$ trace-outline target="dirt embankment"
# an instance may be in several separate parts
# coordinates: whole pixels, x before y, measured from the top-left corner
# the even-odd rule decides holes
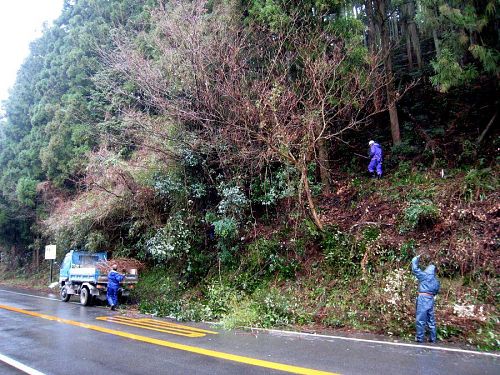
[[[437,215],[431,220],[423,220],[417,223],[416,228],[404,229],[405,212],[411,204],[408,198],[409,190],[420,188],[406,186],[392,187],[390,179],[375,180],[369,187],[373,192],[365,194],[350,183],[338,184],[335,193],[322,198],[320,202],[322,220],[325,224],[338,226],[340,230],[356,235],[367,226],[377,226],[381,231],[380,240],[383,246],[399,249],[401,245],[411,239],[418,252],[429,255],[434,261],[439,262],[448,272],[458,272],[461,276],[478,271],[487,272],[491,275],[498,274],[500,270],[500,259],[497,255],[499,243],[500,211],[499,192],[492,192],[477,200],[466,200],[462,192],[463,181],[459,179],[451,181],[440,181],[432,187],[433,195],[430,200],[437,209]]]

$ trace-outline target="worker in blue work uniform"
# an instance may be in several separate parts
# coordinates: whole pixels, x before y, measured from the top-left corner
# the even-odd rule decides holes
[[[118,305],[118,291],[120,286],[120,282],[124,279],[125,275],[123,275],[117,272],[117,266],[115,263],[108,275],[107,294],[107,301],[110,306],[111,310],[116,310],[116,306]]]
[[[412,271],[418,280],[419,284],[418,289],[418,293],[416,305],[416,341],[421,343],[424,341],[426,326],[429,328],[430,334],[430,342],[436,342],[436,325],[434,311],[434,300],[440,289],[440,283],[436,275],[436,267],[431,264],[423,272],[418,265],[420,256],[417,256],[412,259]]]
[[[375,171],[377,177],[380,178],[382,177],[382,168],[383,154],[381,146],[371,139],[369,142],[370,151],[369,152],[370,162],[368,166],[368,170],[371,175],[375,178]]]

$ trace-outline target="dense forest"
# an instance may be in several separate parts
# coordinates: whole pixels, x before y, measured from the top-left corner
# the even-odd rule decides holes
[[[38,270],[45,244],[56,243],[60,259],[69,248],[108,252],[111,257],[133,257],[145,263],[136,297],[142,311],[186,319],[220,320],[228,327],[243,325],[274,326],[300,325],[312,329],[355,329],[409,337],[413,331],[415,285],[408,263],[416,253],[437,265],[444,291],[436,304],[440,339],[460,339],[481,347],[498,349],[499,258],[498,131],[500,1],[496,0],[206,0],[65,0],[60,17],[31,46],[30,54],[21,67],[0,120],[0,259],[5,270],[29,273]],[[374,139],[385,150],[383,179],[371,179],[367,169],[368,141]]]

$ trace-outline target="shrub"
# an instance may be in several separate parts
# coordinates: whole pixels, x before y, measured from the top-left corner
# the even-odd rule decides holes
[[[285,244],[275,239],[269,239],[261,238],[248,246],[248,252],[246,257],[241,261],[246,270],[253,274],[254,277],[257,276],[262,279],[265,279],[276,274],[279,278],[284,279],[293,278],[299,266],[298,262],[294,259],[289,257],[284,253],[286,249]]]
[[[399,163],[397,170],[394,173],[392,177],[392,185],[395,187],[399,186],[416,185],[428,182],[428,177],[423,173],[416,168],[414,166],[411,162],[403,161]]]
[[[400,252],[400,260],[403,261],[410,261],[415,255],[416,245],[416,241],[413,239],[409,239],[411,240],[406,241],[401,245]]]
[[[355,274],[358,272],[362,255],[359,248],[350,236],[333,227],[332,229],[326,230],[321,244],[323,249],[323,253],[325,257],[326,264],[331,268],[336,271],[337,274],[346,274],[344,275]]]
[[[312,319],[311,315],[307,313],[296,297],[291,294],[274,287],[270,289],[265,288],[257,290],[253,295],[240,299],[233,298],[230,303],[231,307],[228,313],[223,317],[222,322],[225,328],[231,328],[245,326],[258,326],[266,328],[285,326],[292,324],[302,324],[310,322]]]
[[[217,240],[216,246],[219,251],[219,256],[222,263],[228,265],[234,263],[234,256],[237,252],[239,248],[236,241],[239,232],[238,227],[238,222],[234,218],[230,217],[223,217],[213,222],[215,235]]]
[[[477,331],[477,335],[475,339],[478,349],[483,350],[497,351],[500,350],[500,335],[498,331],[498,326],[500,322],[499,317],[491,317],[482,328],[481,326]]]
[[[218,188],[220,194],[222,199],[219,203],[218,208],[218,212],[221,216],[226,217],[231,217],[235,219],[242,218],[245,210],[248,206],[249,202],[245,195],[241,190],[239,186],[229,186],[222,183]]]
[[[460,336],[462,332],[461,328],[453,325],[451,324],[443,324],[437,326],[437,336],[438,340],[442,340],[447,339],[454,337]]]
[[[381,232],[379,227],[371,225],[366,227],[363,231],[363,241],[366,242],[371,242],[377,240],[380,236]]]
[[[139,280],[135,288],[132,292],[132,299],[139,302],[139,308],[141,312],[149,313],[153,313],[161,315],[169,315],[173,305],[184,290],[184,284],[176,278],[172,276],[170,272],[161,267],[156,267],[148,271],[140,274]]]
[[[467,164],[473,163],[477,158],[478,150],[477,144],[467,139],[463,141],[462,146],[462,151],[458,157],[458,162],[462,164],[462,165]]]
[[[476,200],[483,200],[486,193],[497,190],[499,185],[498,180],[495,175],[489,167],[484,169],[471,169],[467,174],[464,179],[464,184],[462,188],[462,195],[465,199],[469,201]]]
[[[210,225],[213,225],[216,239],[216,246],[219,251],[219,257],[222,263],[229,265],[235,265],[235,255],[239,248],[237,240],[240,227],[244,219],[245,211],[249,205],[249,201],[241,190],[239,186],[233,186],[222,183],[219,183],[218,190],[221,200],[217,207],[217,214],[208,211],[205,216],[205,222]]]
[[[107,243],[108,241],[104,233],[103,233],[99,231],[93,231],[88,234],[87,239],[85,245],[85,249],[89,251],[99,251],[105,248],[106,248]]]
[[[243,299],[238,301],[233,299],[230,303],[229,312],[225,315],[223,317],[221,321],[222,325],[225,329],[232,329],[240,327],[248,327],[257,325],[259,320],[260,315],[255,302],[251,298],[247,297]]]
[[[400,157],[405,158],[409,158],[413,157],[419,152],[418,148],[412,145],[411,145],[409,140],[406,140],[397,145],[392,146],[391,151],[391,156],[394,158]]]
[[[412,189],[406,194],[406,198],[409,200],[418,200],[418,199],[422,200],[426,199],[430,200],[434,197],[436,193],[436,189],[434,186],[423,188],[417,186],[417,187]]]
[[[158,230],[153,237],[146,241],[146,245],[147,249],[155,260],[159,262],[171,259],[178,259],[189,253],[191,246],[190,240],[192,239],[192,234],[180,213],[173,215],[164,227]]]
[[[174,206],[179,204],[185,200],[185,187],[181,179],[173,174],[165,175],[158,173],[153,177],[153,181],[151,183],[156,195],[160,198],[165,202],[165,206]]]
[[[416,199],[410,201],[407,207],[404,212],[404,220],[403,224],[400,229],[401,232],[403,232],[432,225],[439,219],[440,211],[438,207],[431,201],[426,199]]]
[[[19,201],[23,204],[29,207],[35,207],[36,199],[37,194],[36,189],[38,183],[39,182],[35,180],[28,177],[21,177],[18,181],[16,188],[16,194]]]
[[[215,235],[221,239],[225,241],[229,241],[233,240],[237,237],[238,231],[238,224],[236,220],[232,218],[225,217],[217,220],[212,223],[214,226]]]
[[[236,291],[227,285],[219,282],[211,283],[207,288],[206,294],[207,302],[207,306],[209,309],[212,317],[219,318],[229,313],[230,311],[230,303],[233,299],[237,299],[237,295]]]
[[[265,206],[271,206],[276,204],[281,199],[293,196],[296,194],[297,187],[296,186],[297,174],[295,169],[287,166],[282,166],[275,172],[266,173],[263,179],[258,179],[251,183],[251,198],[253,202],[259,203]]]
[[[297,319],[296,311],[300,307],[295,298],[286,294],[275,288],[271,288],[270,290],[259,290],[253,296],[258,305],[259,317],[259,325],[266,328],[284,326],[296,323]]]

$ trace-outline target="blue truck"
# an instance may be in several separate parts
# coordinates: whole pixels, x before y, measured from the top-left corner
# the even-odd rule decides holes
[[[108,277],[106,272],[101,272],[98,266],[100,262],[105,263],[108,255],[104,252],[89,253],[91,252],[71,250],[66,255],[61,265],[59,278],[60,294],[61,301],[68,302],[72,295],[79,295],[81,304],[85,306],[91,305],[97,300],[105,301],[106,297]],[[137,269],[128,269],[126,272],[119,291],[119,296],[124,297],[128,297],[138,280]]]

